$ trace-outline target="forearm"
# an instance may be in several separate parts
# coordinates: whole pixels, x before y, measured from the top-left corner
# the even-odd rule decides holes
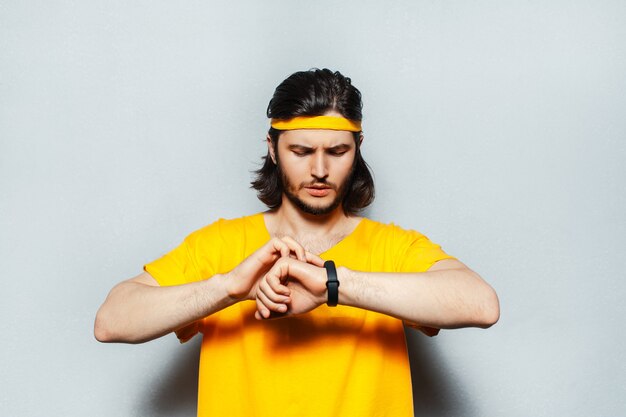
[[[210,279],[183,285],[161,287],[130,281],[123,282],[114,287],[97,313],[94,332],[98,341],[109,342],[141,343],[160,337],[229,306],[238,301],[228,295],[223,275],[216,275]]]
[[[355,271],[339,267],[338,273],[341,284],[339,290],[339,304],[357,307],[382,313],[413,323],[436,328],[489,327],[497,321],[499,316],[499,302],[494,290],[475,273],[471,270],[455,269],[430,271],[421,273],[375,273]]]

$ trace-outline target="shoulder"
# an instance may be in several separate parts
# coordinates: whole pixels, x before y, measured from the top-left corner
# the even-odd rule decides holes
[[[415,230],[405,228],[393,222],[385,223],[364,217],[361,223],[362,227],[361,228],[373,238],[397,241],[404,241],[410,244],[411,242],[424,237],[424,235]]]
[[[263,220],[262,213],[257,213],[249,215],[233,218],[219,218],[211,223],[193,232],[185,239],[190,242],[195,242],[204,240],[217,238],[226,240],[237,237],[255,230],[261,229]]]
[[[416,230],[404,228],[394,223],[386,223],[374,222],[372,226],[376,228],[377,246],[393,261],[393,270],[397,272],[424,272],[437,262],[444,259],[454,259],[453,257],[444,252],[440,245],[431,241],[427,236]]]

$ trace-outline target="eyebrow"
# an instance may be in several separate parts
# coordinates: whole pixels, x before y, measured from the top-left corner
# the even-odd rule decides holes
[[[295,144],[291,144],[293,145],[288,145],[288,149],[290,150],[309,151],[313,150],[314,148],[303,145]],[[327,150],[334,151],[341,151],[346,150],[346,151],[351,149],[351,145],[345,144],[338,144],[340,145],[333,146],[328,148]]]

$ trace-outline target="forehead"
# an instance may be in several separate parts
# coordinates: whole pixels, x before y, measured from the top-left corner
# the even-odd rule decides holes
[[[352,145],[354,142],[354,138],[352,133],[348,131],[340,131],[321,129],[299,129],[286,131],[281,134],[279,144],[282,143],[286,146],[293,145],[300,145],[310,147],[315,147],[319,146],[328,147],[332,147],[340,145]]]

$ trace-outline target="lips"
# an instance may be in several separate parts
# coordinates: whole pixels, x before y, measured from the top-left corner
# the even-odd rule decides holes
[[[305,187],[306,191],[311,195],[317,197],[323,197],[327,195],[330,191],[330,187],[326,186],[312,186],[308,187]]]

